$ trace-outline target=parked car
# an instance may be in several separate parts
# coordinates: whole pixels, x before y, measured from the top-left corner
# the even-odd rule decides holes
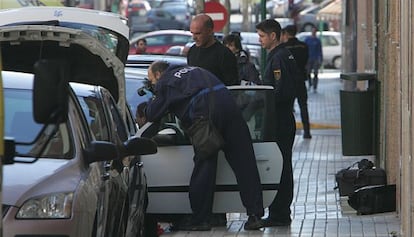
[[[146,15],[137,19],[131,23],[131,30],[132,34],[139,32],[147,32],[159,30],[168,30],[172,29],[181,30],[189,30],[189,22],[184,20],[187,18],[181,14],[186,12],[180,11],[181,15],[174,15],[178,13],[176,9],[175,13],[165,9],[166,8],[153,8],[148,11]]]
[[[147,42],[147,53],[154,54],[163,54],[172,46],[179,45],[183,46],[192,41],[192,36],[191,32],[182,30],[161,30],[152,32],[140,35],[131,39],[130,42],[130,47],[129,54],[136,54],[136,43],[140,38],[145,38]]]
[[[15,158],[3,169],[3,236],[66,236],[70,237],[111,236],[124,236],[128,233],[144,237],[143,218],[147,203],[143,170],[138,155],[156,153],[156,145],[148,139],[133,137],[136,128],[125,101],[124,75],[116,73],[123,70],[128,48],[128,30],[125,19],[117,15],[93,10],[52,7],[9,9],[0,13],[0,42],[2,50],[3,76],[5,103],[5,133],[15,145]],[[68,81],[97,85],[73,84],[69,87]],[[34,52],[40,53],[42,57],[33,56]],[[51,20],[57,24],[50,25]]]
[[[148,12],[152,9],[148,1],[144,0],[132,0],[130,1],[126,0],[122,0],[127,2],[123,5],[126,5],[125,16],[128,17],[128,24],[131,29],[136,25],[142,25],[146,24],[147,20],[147,16]],[[134,33],[131,30],[130,34]],[[148,32],[149,30],[149,26],[147,30]]]
[[[147,14],[147,12],[151,10],[151,7],[148,1],[144,0],[130,0],[127,7],[127,12],[126,16],[131,19],[132,18],[140,16],[143,16]]]
[[[323,64],[326,66],[330,66],[339,70],[342,66],[342,36],[341,32],[329,31],[323,31],[316,34],[321,39],[323,56]],[[296,36],[299,40],[304,41],[307,37],[311,36],[311,32],[300,32]]]
[[[138,133],[145,137],[150,137],[158,144],[158,154],[141,156],[145,165],[147,177],[149,204],[147,211],[148,231],[155,230],[157,221],[175,222],[180,216],[191,213],[188,195],[188,187],[193,165],[192,158],[194,154],[192,146],[179,121],[176,117],[168,114],[158,123],[147,123],[139,129]],[[243,111],[253,140],[257,163],[263,187],[264,203],[265,207],[269,206],[277,192],[283,160],[279,148],[275,141],[274,126],[275,113],[274,108],[273,86],[230,86],[229,88],[233,94],[237,103]],[[246,212],[239,197],[239,192],[234,175],[224,158],[224,154],[220,152],[218,161],[217,182],[217,190],[215,196],[213,212],[218,213]],[[144,65],[150,61],[158,60],[162,57],[171,63],[178,62],[186,63],[185,57],[152,55],[147,55],[145,60],[140,61],[140,57],[145,57],[145,55],[130,55],[127,62],[135,61],[131,64],[127,63],[126,69],[130,70],[126,80],[127,88],[131,89],[132,96],[127,96],[129,105],[134,108],[140,103],[151,98],[151,92],[138,95],[137,90],[139,85],[145,86],[146,68],[142,67],[133,68],[133,64]]]
[[[182,22],[184,26],[184,30],[189,30],[192,17],[193,14],[194,16],[195,10],[187,5],[181,4],[174,2],[172,3],[166,3],[161,6],[160,9],[168,12],[175,17],[175,20]]]
[[[278,18],[276,17],[283,18],[290,17],[289,14],[289,0],[270,0],[266,1],[266,10],[269,15],[270,13],[270,18]],[[293,2],[294,6],[291,7],[301,8],[303,3],[303,0],[294,0]]]
[[[329,23],[326,21],[321,20],[317,18],[317,14],[322,8],[326,6],[334,0],[325,0],[318,4],[312,5],[300,11],[297,17],[296,23],[298,27],[299,31],[311,31],[313,27],[317,27],[318,29],[328,31],[329,29]]]

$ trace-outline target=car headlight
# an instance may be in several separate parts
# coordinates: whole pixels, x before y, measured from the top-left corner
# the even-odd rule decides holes
[[[43,196],[37,197],[27,200],[19,210],[15,218],[22,219],[61,219],[70,218],[72,209],[73,193],[71,192],[69,193],[54,193]]]

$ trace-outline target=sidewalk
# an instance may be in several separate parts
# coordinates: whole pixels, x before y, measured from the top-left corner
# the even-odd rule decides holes
[[[339,77],[339,73],[331,73],[328,69],[320,75],[320,81],[317,92],[309,91],[308,103],[310,116],[312,139],[302,139],[302,130],[298,128],[293,150],[294,188],[294,199],[291,207],[293,221],[290,227],[279,227],[265,228],[259,231],[244,231],[243,226],[248,217],[244,214],[236,213],[228,214],[228,222],[227,227],[218,227],[208,232],[188,232],[182,231],[165,233],[161,236],[172,236],[176,237],[191,236],[212,236],[216,237],[227,236],[305,237],[389,237],[400,236],[399,220],[395,212],[370,215],[357,216],[355,211],[347,205],[347,197],[340,197],[338,190],[333,190],[336,185],[334,176],[337,171],[350,165],[363,158],[373,159],[373,157],[358,157],[342,156],[340,121],[340,112],[339,91],[342,87]],[[300,117],[299,108],[295,105],[295,115],[298,125],[300,125]]]

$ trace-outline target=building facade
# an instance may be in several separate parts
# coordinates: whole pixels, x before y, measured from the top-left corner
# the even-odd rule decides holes
[[[414,2],[406,0],[368,0],[364,1],[352,0],[343,0],[342,24],[344,32],[343,67],[343,72],[375,72],[379,87],[377,97],[379,102],[377,116],[378,124],[376,144],[377,145],[376,160],[377,165],[386,169],[388,184],[397,184],[397,213],[401,221],[401,236],[414,236],[414,174],[414,118],[413,110],[414,106],[414,51],[413,47],[414,31]],[[356,87],[366,86],[362,84]]]

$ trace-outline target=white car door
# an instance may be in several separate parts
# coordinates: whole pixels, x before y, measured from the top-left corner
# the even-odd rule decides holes
[[[141,157],[146,171],[149,196],[149,205],[146,213],[163,214],[191,213],[188,195],[188,187],[193,167],[193,148],[181,128],[177,119],[166,116],[159,126],[154,137],[158,144],[158,153]],[[275,141],[274,126],[275,117],[272,87],[268,86],[229,86],[238,104],[242,110],[252,136],[254,149],[261,180],[263,191],[264,207],[269,206],[277,192],[281,174],[283,161],[281,153]],[[216,188],[213,212],[218,213],[245,212],[245,209],[242,205],[236,180],[233,172],[224,157],[224,153],[220,151],[218,161],[218,169],[216,183]]]

